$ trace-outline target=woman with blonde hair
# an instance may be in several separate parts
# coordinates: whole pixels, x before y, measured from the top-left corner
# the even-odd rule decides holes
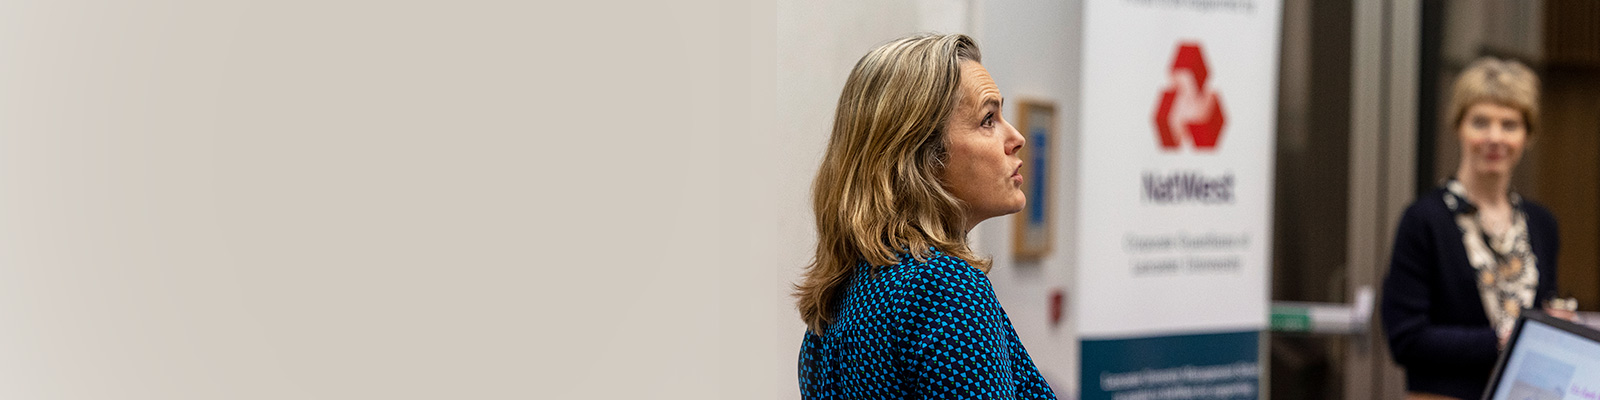
[[[1543,207],[1512,192],[1511,177],[1526,144],[1539,128],[1538,77],[1519,62],[1484,57],[1468,66],[1455,81],[1449,117],[1460,141],[1460,162],[1455,176],[1414,202],[1404,213],[1396,234],[1389,273],[1384,283],[1383,322],[1393,358],[1405,368],[1411,399],[1481,398],[1499,352],[1520,313],[1544,305],[1555,293],[1559,239],[1555,218]],[[1545,312],[1571,319],[1571,306],[1545,308]]]
[[[968,245],[968,233],[982,220],[1020,211],[1025,205],[1018,153],[1025,138],[1000,116],[1004,98],[982,65],[977,43],[965,35],[918,35],[892,41],[869,52],[853,68],[840,97],[829,145],[813,186],[813,207],[819,237],[815,255],[796,291],[799,311],[808,326],[799,358],[801,392],[808,399],[991,398],[1054,399],[1054,395],[1027,354],[985,275],[991,263],[975,255]]]

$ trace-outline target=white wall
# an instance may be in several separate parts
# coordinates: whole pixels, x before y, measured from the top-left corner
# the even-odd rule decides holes
[[[775,377],[779,298],[772,293],[779,263],[797,263],[779,243],[779,201],[787,201],[767,156],[789,153],[771,136],[773,8],[758,3],[696,1],[625,4],[474,1],[57,0],[0,2],[0,185],[0,399],[302,399],[763,398],[794,381]]]

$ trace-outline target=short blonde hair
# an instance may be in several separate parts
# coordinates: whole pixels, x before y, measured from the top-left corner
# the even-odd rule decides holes
[[[1530,135],[1537,131],[1539,124],[1539,80],[1536,74],[1524,64],[1514,60],[1504,60],[1492,57],[1484,57],[1474,61],[1460,73],[1454,84],[1449,117],[1451,131],[1458,131],[1468,108],[1480,103],[1490,103],[1516,109],[1522,113],[1526,132]]]
[[[960,62],[982,62],[976,42],[966,35],[949,35],[917,35],[898,39],[873,49],[856,63],[840,95],[829,145],[811,190],[818,241],[813,258],[796,290],[797,306],[809,329],[820,334],[827,323],[833,321],[843,291],[855,266],[862,262],[888,266],[899,262],[902,253],[921,260],[931,256],[930,248],[962,259],[987,272],[990,261],[975,256],[966,243],[964,204],[944,188],[939,177],[947,155],[945,126],[960,95]]]

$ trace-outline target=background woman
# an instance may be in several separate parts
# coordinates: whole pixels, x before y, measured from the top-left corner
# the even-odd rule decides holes
[[[965,35],[921,35],[896,40],[873,50],[858,61],[848,78],[838,104],[832,136],[813,187],[813,206],[819,238],[814,258],[797,290],[798,307],[808,327],[800,354],[800,387],[805,398],[852,399],[877,398],[1055,398],[1023,347],[985,275],[990,261],[976,256],[968,246],[968,232],[982,220],[1020,211],[1025,204],[1018,153],[1025,138],[1001,117],[1002,96],[983,66],[977,44]]]
[[[1449,114],[1461,143],[1460,163],[1454,178],[1414,202],[1406,211],[1397,230],[1389,273],[1384,283],[1383,321],[1393,358],[1405,368],[1412,398],[1480,398],[1499,350],[1521,312],[1543,304],[1555,292],[1559,243],[1556,221],[1548,210],[1512,191],[1511,178],[1530,137],[1537,131],[1539,119],[1538,77],[1522,63],[1485,57],[1472,63],[1455,81]],[[1571,310],[1547,310],[1555,315],[1571,318]]]

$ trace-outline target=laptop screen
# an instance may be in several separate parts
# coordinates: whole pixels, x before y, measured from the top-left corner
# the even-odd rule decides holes
[[[1600,400],[1600,332],[1541,314],[1530,312],[1520,319],[1517,327],[1498,363],[1486,394],[1486,399],[1545,400],[1572,399]]]

